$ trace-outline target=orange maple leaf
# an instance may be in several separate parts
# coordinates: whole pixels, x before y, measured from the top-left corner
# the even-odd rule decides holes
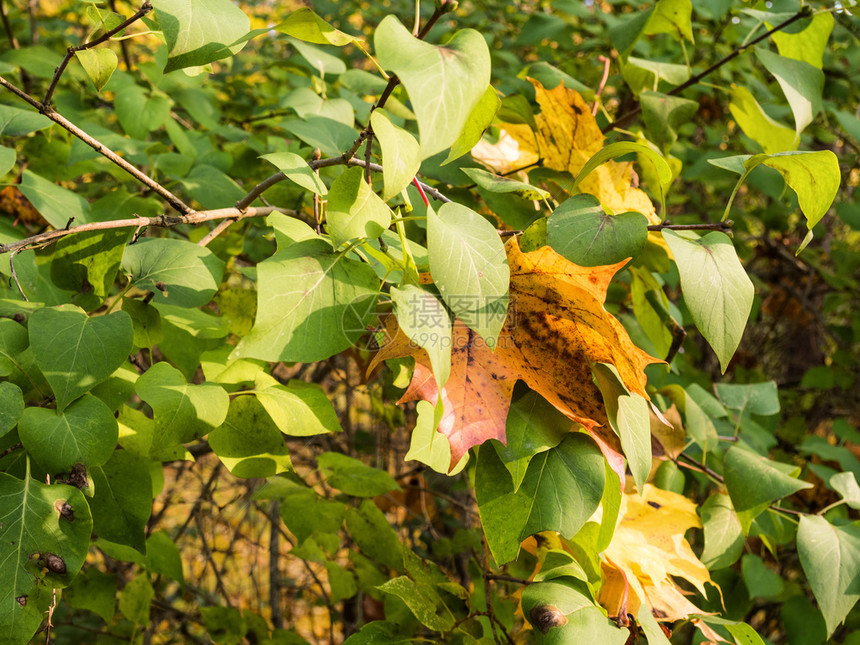
[[[425,400],[435,404],[440,397],[445,409],[438,430],[450,440],[452,468],[470,448],[492,438],[505,442],[505,424],[514,384],[520,378],[573,421],[581,425],[596,439],[615,470],[623,475],[624,466],[617,437],[609,426],[601,394],[592,379],[591,366],[594,362],[613,363],[628,389],[646,398],[644,367],[658,361],[635,346],[620,323],[603,308],[609,281],[623,264],[586,268],[573,264],[548,247],[523,254],[515,237],[506,244],[510,273],[510,306],[494,352],[481,337],[458,320],[454,323],[450,378],[440,392],[434,379],[427,354],[400,331],[393,316],[385,317],[388,341],[372,360],[370,370],[382,360],[412,355],[417,360],[412,382],[400,401]]]

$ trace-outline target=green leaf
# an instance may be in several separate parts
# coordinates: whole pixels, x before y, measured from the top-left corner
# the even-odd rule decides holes
[[[50,264],[51,278],[54,283],[61,288],[74,292],[73,301],[88,310],[97,309],[109,294],[120,266],[126,244],[131,234],[130,230],[108,230],[85,232],[64,237],[46,249],[37,252],[37,263],[46,262]]]
[[[118,64],[118,60],[116,54],[110,48],[94,48],[84,50],[76,51],[75,54],[97,91],[101,91],[110,79]]]
[[[152,444],[151,455],[156,458],[173,450],[177,445],[194,440],[222,425],[228,413],[229,401],[227,393],[218,385],[211,383],[195,385],[188,384],[181,372],[163,361],[149,368],[137,381],[135,388],[139,397],[152,407],[156,424],[156,432]]]
[[[45,116],[35,111],[22,109],[6,105],[0,105],[0,136],[5,136],[14,137],[28,134],[35,131],[42,130],[51,126],[53,122]]]
[[[497,91],[490,85],[467,118],[465,126],[457,139],[452,145],[448,155],[442,165],[449,163],[466,154],[480,141],[483,134],[492,123],[501,105],[501,100]],[[535,120],[532,114],[532,122]]]
[[[258,295],[257,318],[253,329],[237,346],[231,358],[257,358],[269,361],[287,361],[312,362],[325,359],[347,348],[366,332],[366,326],[373,317],[379,281],[371,267],[333,252],[328,244],[320,239],[298,242],[257,265]]]
[[[359,460],[339,453],[327,452],[320,455],[317,459],[318,464],[326,483],[334,488],[354,497],[375,497],[400,488],[394,479],[386,472],[377,468],[370,467]]]
[[[383,163],[383,179],[384,183],[383,198],[387,202],[406,188],[414,179],[421,165],[420,147],[414,136],[405,130],[394,125],[385,111],[381,109],[375,109],[371,115],[371,125],[375,136],[379,142],[382,149]]]
[[[450,630],[454,625],[454,617],[436,592],[428,585],[420,585],[406,576],[400,576],[389,580],[377,588],[382,592],[396,597],[403,601],[418,621],[430,629],[442,632]]]
[[[446,436],[436,430],[441,418],[441,406],[435,407],[428,401],[418,401],[416,406],[417,416],[416,425],[412,432],[409,449],[404,457],[404,461],[414,460],[425,464],[436,472],[450,476],[456,475],[463,470],[469,459],[469,453],[465,454],[454,468],[450,469],[451,457],[450,444]]]
[[[24,411],[24,403],[22,391],[18,386],[10,382],[4,381],[0,383],[0,437],[12,430],[18,422]]]
[[[338,156],[349,148],[358,135],[354,128],[332,119],[320,116],[309,116],[302,119],[289,119],[281,123],[281,127],[294,135],[313,148],[319,148],[324,155],[331,156]]]
[[[547,221],[547,244],[564,257],[574,263],[586,267],[610,265],[638,255],[644,247],[648,236],[648,219],[639,213],[631,212],[615,215],[606,214],[595,196],[580,193],[568,199],[555,210]]]
[[[403,548],[396,532],[392,529],[385,516],[372,500],[364,499],[358,509],[351,507],[347,508],[345,522],[350,535],[357,546],[367,555],[380,563],[398,571],[402,571],[403,565]]]
[[[452,326],[449,314],[440,300],[431,293],[415,285],[405,284],[398,288],[392,287],[390,291],[399,327],[410,340],[427,351],[437,386],[442,389],[450,376],[452,337]]]
[[[216,209],[222,207],[226,204],[231,205],[245,196],[245,192],[233,179],[216,167],[206,164],[198,164],[180,180],[193,199],[197,201],[204,209]]]
[[[352,167],[341,174],[333,183],[329,192],[326,213],[328,229],[336,246],[355,239],[379,237],[390,224],[392,212],[364,179],[364,170],[359,167]]]
[[[136,625],[149,625],[151,604],[155,594],[154,590],[146,574],[142,573],[133,579],[123,588],[119,598],[119,609],[123,616]]]
[[[123,271],[130,275],[134,286],[152,291],[155,295],[153,304],[164,303],[181,307],[198,307],[209,303],[220,286],[225,264],[208,249],[184,240],[169,238],[143,238],[126,248],[122,263]]]
[[[209,433],[208,441],[213,451],[232,474],[237,477],[248,478],[260,478],[269,477],[292,469],[289,453],[282,434],[257,398],[250,396],[238,396],[231,401],[225,421],[219,428]]]
[[[68,603],[73,608],[91,611],[103,619],[105,623],[110,624],[115,613],[117,585],[117,576],[100,571],[94,567],[90,567],[76,576],[72,583],[63,593],[63,601]]]
[[[72,218],[76,225],[90,222],[90,206],[84,199],[75,193],[53,183],[29,170],[24,170],[19,188],[24,195],[46,220],[55,228],[60,229],[65,228]]]
[[[799,142],[799,138],[794,131],[771,118],[758,103],[749,90],[743,86],[735,86],[732,91],[732,97],[729,107],[732,116],[747,136],[763,147],[764,153],[769,154],[796,149]]]
[[[396,73],[408,92],[418,122],[422,160],[450,147],[457,140],[474,108],[483,97],[490,82],[490,56],[486,42],[479,32],[469,29],[460,30],[445,46],[436,46],[417,39],[393,16],[386,16],[378,26],[373,37],[378,60],[383,67]]]
[[[595,603],[583,581],[569,577],[529,585],[523,590],[522,599],[523,612],[535,629],[535,642],[539,645],[563,645],[567,643],[599,643],[603,645],[624,645],[630,635],[630,630],[617,627]]]
[[[840,186],[841,176],[837,157],[832,151],[824,150],[813,152],[786,152],[770,155],[758,154],[744,162],[748,173],[761,163],[778,171],[789,186],[796,193],[801,210],[806,218],[809,232],[796,253],[800,253],[812,239],[812,228],[819,222],[829,209],[833,202]]]
[[[728,495],[717,493],[709,497],[702,506],[700,512],[704,529],[705,546],[700,559],[709,570],[720,569],[734,564],[743,552],[744,542],[743,531],[739,520],[732,506]]]
[[[628,268],[631,278],[631,296],[634,315],[645,333],[654,346],[654,355],[658,357],[666,357],[673,342],[672,334],[665,321],[665,314],[669,312],[669,301],[660,284],[651,271],[632,268]]]
[[[755,630],[749,625],[745,623],[734,623],[725,625],[726,628],[734,638],[737,645],[765,645],[765,643]]]
[[[841,496],[848,506],[856,510],[860,510],[860,487],[854,474],[850,472],[843,472],[832,475],[827,483]]]
[[[19,423],[19,436],[26,449],[40,466],[52,474],[67,472],[80,463],[90,468],[104,464],[113,454],[118,438],[118,426],[111,410],[100,399],[86,393],[60,413],[45,408],[27,407]]]
[[[673,85],[680,85],[688,80],[690,76],[690,72],[688,66],[638,58],[631,55],[622,69],[622,75],[627,83],[636,94],[640,93],[645,90],[657,91],[660,81],[663,80]]]
[[[254,393],[281,432],[290,436],[312,436],[332,432],[340,432],[341,428],[337,415],[330,400],[320,385],[293,379],[283,386],[273,378],[260,374],[257,378]]]
[[[0,146],[0,175],[4,175],[10,171],[13,168],[17,158],[16,152],[14,148],[9,148],[4,146]]]
[[[824,83],[824,75],[822,71],[805,62],[786,58],[762,48],[756,48],[755,53],[759,60],[764,66],[777,80],[794,114],[796,135],[800,134],[813,120],[820,110],[822,105],[822,94]]]
[[[116,450],[110,460],[102,466],[94,467],[88,471],[96,491],[90,503],[93,519],[93,529],[99,537],[120,544],[130,546],[141,553],[145,553],[145,525],[150,516],[152,501],[152,487],[149,460],[125,450]]]
[[[662,155],[651,148],[641,143],[634,142],[618,141],[607,145],[591,157],[581,169],[569,191],[573,192],[585,177],[602,164],[610,160],[630,153],[634,153],[649,160],[653,166],[660,184],[661,198],[672,181],[673,177],[671,169]]]
[[[527,472],[528,466],[534,456],[558,446],[570,430],[571,422],[536,392],[530,391],[513,403],[509,409],[505,427],[506,445],[492,443],[498,456],[510,474],[514,491],[518,491]]]
[[[164,337],[161,318],[158,309],[139,300],[124,298],[122,304],[122,311],[128,313],[131,318],[134,332],[133,338],[134,346],[141,348],[149,348],[161,342]]]
[[[792,59],[805,62],[818,69],[822,69],[823,63],[823,56],[827,42],[833,29],[834,21],[833,14],[827,11],[816,13],[809,22],[805,29],[794,33],[783,31],[776,32],[770,36],[777,46],[780,55]]]
[[[89,317],[80,309],[71,305],[65,305],[58,307],[39,309],[29,319],[29,336],[36,363],[44,375],[56,397],[58,411],[63,411],[69,403],[109,377],[125,361],[132,349],[133,331],[130,317],[122,311],[103,316]]]
[[[724,478],[734,508],[746,533],[752,520],[772,503],[803,489],[811,488],[812,484],[787,475],[778,467],[777,463],[738,447],[732,447],[726,453],[724,465]]]
[[[741,265],[731,241],[724,233],[715,231],[697,239],[688,239],[673,231],[663,229],[662,234],[675,258],[681,277],[681,285],[684,299],[696,325],[716,353],[724,373],[741,339],[752,306],[754,291],[752,283]]]
[[[327,74],[334,75],[339,75],[345,72],[347,68],[343,60],[326,52],[321,49],[292,38],[287,38],[287,40],[322,78]]]
[[[160,530],[151,534],[146,541],[146,569],[151,573],[165,575],[171,579],[184,584],[183,564],[178,547],[165,530]]]
[[[149,133],[157,129],[164,124],[170,117],[171,104],[166,97],[159,95],[151,95],[139,85],[128,85],[116,93],[114,100],[114,108],[118,119],[125,132],[134,139],[146,139]]]
[[[283,151],[260,156],[279,169],[289,179],[294,183],[318,195],[323,196],[327,194],[328,190],[324,183],[303,158],[296,154],[289,152]]]
[[[324,45],[344,46],[359,39],[336,29],[313,12],[310,8],[302,7],[289,15],[286,20],[276,26],[275,30],[306,42]]]
[[[644,122],[650,135],[650,139],[660,147],[666,154],[678,138],[677,130],[692,119],[698,109],[698,102],[657,92],[648,91],[640,93],[640,101]]]
[[[489,347],[495,346],[506,316],[510,275],[504,246],[494,227],[486,219],[464,206],[449,201],[441,207],[437,216],[432,208],[427,208],[428,249],[432,276],[445,303],[467,326],[482,336]]]
[[[523,182],[498,175],[476,168],[463,168],[462,171],[467,175],[479,186],[489,191],[496,193],[512,193],[524,199],[531,200],[537,200],[546,199],[551,194],[547,191]]]
[[[338,532],[341,528],[346,510],[344,503],[323,498],[313,490],[284,478],[275,478],[254,493],[254,499],[276,499],[280,501],[279,513],[286,525],[301,544],[313,534],[330,534]]]
[[[154,0],[152,4],[156,10],[159,23],[164,33],[169,52],[165,73],[186,67],[199,66],[234,55],[244,46],[244,42],[236,43],[250,31],[250,21],[247,15],[228,0]]]
[[[29,641],[42,621],[52,596],[51,589],[66,587],[81,568],[88,552],[93,523],[87,503],[82,492],[71,486],[59,484],[48,486],[28,477],[23,481],[0,472],[0,541],[3,545],[3,556],[0,562],[0,627],[5,641],[12,643],[24,643]],[[68,504],[73,514],[73,522],[59,513],[64,504]],[[58,557],[55,568],[47,569],[45,557],[51,555]]]
[[[721,402],[727,407],[731,409],[763,416],[775,415],[780,411],[780,407],[776,381],[765,381],[767,382],[745,384],[715,383],[715,391]]]
[[[747,554],[742,557],[741,567],[743,578],[749,592],[750,598],[771,598],[777,596],[783,592],[785,586],[780,575],[767,567],[759,556],[752,554]]]
[[[640,395],[629,392],[614,366],[609,364],[596,363],[591,367],[595,380],[603,396],[607,414],[613,431],[620,437],[622,449],[638,490],[642,491],[651,469],[651,444],[650,421],[648,402]]]
[[[538,532],[548,530],[557,531],[567,538],[571,537],[582,527],[598,506],[603,495],[605,474],[603,456],[593,440],[581,433],[570,434],[561,444],[533,457],[519,489],[515,493],[508,472],[490,443],[480,447],[476,477],[476,494],[481,518],[490,550],[498,564],[502,564],[514,558],[523,539]]]
[[[660,0],[654,4],[654,11],[650,16],[642,34],[649,35],[666,33],[673,35],[679,39],[683,38],[692,43],[694,42],[691,24],[692,5],[691,0]]]
[[[834,526],[820,516],[803,514],[800,519],[797,535],[797,548],[801,564],[825,619],[828,639],[843,621],[860,598],[860,591],[857,587],[857,573],[860,569],[860,526],[856,523]]]

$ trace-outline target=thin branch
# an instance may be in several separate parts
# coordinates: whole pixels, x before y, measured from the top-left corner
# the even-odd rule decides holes
[[[24,301],[29,301],[22,288],[17,275],[14,263],[14,259],[16,254],[21,250],[19,249],[10,254],[9,261],[11,271],[11,275]]]
[[[731,230],[734,222],[731,220],[713,223],[687,224],[671,224],[666,220],[660,224],[654,225],[650,225],[646,228],[650,231],[660,231],[665,229],[674,230],[702,230],[725,231]]]
[[[225,208],[206,211],[200,211],[192,212],[186,215],[161,215],[153,217],[139,217],[126,219],[89,223],[67,229],[58,229],[42,233],[8,244],[0,244],[0,254],[12,252],[16,253],[27,248],[48,244],[68,235],[92,231],[125,228],[153,227],[168,228],[183,224],[199,224],[204,222],[227,219],[236,220],[252,217],[259,217],[268,215],[275,211],[281,212],[294,217],[301,216],[298,212],[271,206],[265,207],[248,208],[243,212],[235,208]]]
[[[99,141],[82,130],[57,112],[51,106],[45,105],[0,76],[0,86],[5,88],[36,109],[41,113],[62,127],[131,175],[164,199],[174,208],[181,213],[188,214],[192,212],[191,208],[175,195]]]
[[[44,105],[49,105],[57,85],[63,73],[76,52],[92,48],[108,40],[114,35],[118,33],[141,18],[153,9],[149,0],[145,0],[137,12],[114,28],[106,32],[98,38],[78,46],[68,48],[65,57],[56,69],[53,77],[43,100]]]
[[[715,71],[738,56],[746,50],[752,47],[800,19],[812,16],[812,9],[810,5],[805,5],[794,15],[755,39],[737,48],[702,72],[692,77],[682,84],[667,92],[668,95],[676,95],[696,84]],[[614,129],[626,127],[641,111],[641,106],[638,106],[631,111],[601,129],[604,134]]]
[[[214,239],[228,228],[232,224],[239,218],[231,217],[222,221],[217,225],[205,236],[198,242],[198,246],[205,247]]]
[[[131,72],[131,62],[130,55],[128,49],[128,44],[125,39],[120,39],[119,41],[124,63],[127,71]],[[112,12],[117,13],[116,0],[110,0],[109,5]]]

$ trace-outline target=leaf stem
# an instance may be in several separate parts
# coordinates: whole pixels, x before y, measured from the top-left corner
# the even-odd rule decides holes
[[[731,230],[734,222],[731,220],[726,220],[715,223],[683,224],[671,224],[668,219],[660,224],[654,225],[650,225],[646,228],[650,231],[660,231],[665,229],[674,230],[706,230],[727,231]]]

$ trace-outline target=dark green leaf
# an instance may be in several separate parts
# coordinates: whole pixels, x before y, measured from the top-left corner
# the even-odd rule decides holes
[[[400,488],[394,479],[386,472],[377,468],[370,467],[359,460],[339,453],[331,452],[325,452],[317,458],[318,464],[327,484],[349,495],[357,497],[375,497]]]
[[[93,530],[99,537],[134,548],[141,553],[145,553],[145,539],[144,528],[149,517],[152,503],[152,487],[149,464],[149,460],[125,450],[116,450],[110,460],[105,464],[89,470],[95,490],[95,494],[90,503],[93,519]]]

